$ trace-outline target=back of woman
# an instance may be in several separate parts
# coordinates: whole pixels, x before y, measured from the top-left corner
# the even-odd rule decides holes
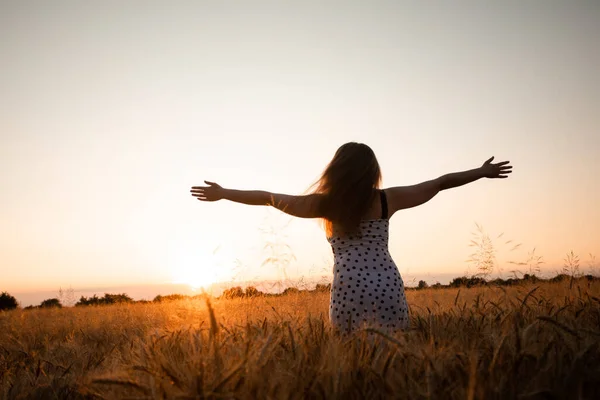
[[[386,195],[384,191],[379,191],[382,211],[380,218],[374,219],[363,219],[354,234],[335,236],[327,238],[333,249],[334,261],[333,280],[329,312],[332,325],[340,331],[347,332],[366,327],[373,327],[377,329],[392,330],[405,329],[409,327],[408,308],[405,295],[403,282],[398,269],[391,256],[388,248],[389,226]]]
[[[513,171],[508,161],[492,164],[493,157],[484,162],[480,167],[464,171],[446,174],[435,179],[408,186],[397,186],[381,189],[381,171],[374,153],[368,145],[351,142],[343,145],[339,148],[310,193],[305,195],[290,195],[257,190],[242,190],[226,189],[213,182],[204,181],[208,186],[192,186],[192,195],[201,201],[215,201],[223,199],[249,205],[269,205],[299,218],[321,218],[325,223],[326,235],[334,254],[333,280],[330,301],[330,319],[334,328],[343,332],[351,332],[366,326],[388,331],[409,328],[408,308],[402,278],[388,250],[389,219],[398,211],[418,206],[429,201],[441,191],[471,183],[481,178],[505,178]]]

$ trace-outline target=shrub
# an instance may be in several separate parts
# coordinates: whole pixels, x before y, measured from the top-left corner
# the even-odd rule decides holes
[[[180,294],[172,294],[168,295],[164,295],[166,296],[158,295],[153,299],[153,302],[157,302],[159,303],[165,301],[171,301],[187,299],[189,298],[188,296]]]
[[[0,311],[6,310],[10,310],[14,309],[18,307],[18,303],[15,297],[6,292],[2,292],[0,295]]]
[[[485,285],[487,284],[486,280],[480,277],[477,277],[473,276],[469,278],[463,276],[463,277],[454,278],[450,284],[449,286],[458,288],[459,287],[466,287],[468,288],[476,286]]]
[[[87,298],[83,296],[80,299],[75,305],[76,306],[104,305],[122,303],[132,303],[135,301],[125,293],[119,294],[111,294],[105,293],[104,297],[100,298],[95,295],[93,297]]]
[[[59,299],[57,298],[50,298],[52,299],[47,299],[43,301],[40,305],[41,308],[62,308],[62,305]]]

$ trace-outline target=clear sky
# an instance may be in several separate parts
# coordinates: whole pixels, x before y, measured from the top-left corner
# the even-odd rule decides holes
[[[377,1],[344,2],[170,1],[0,1],[0,291],[46,290],[69,285],[78,288],[94,286],[277,277],[276,267],[262,264],[265,242],[274,240],[259,228],[275,229],[297,256],[286,271],[292,276],[330,273],[331,251],[316,220],[290,220],[278,211],[226,202],[200,203],[190,196],[189,189],[208,178],[226,187],[301,194],[316,179],[339,145],[351,140],[367,143],[375,150],[383,170],[385,186],[414,184],[446,173],[477,167],[491,155],[511,161],[515,169],[510,179],[479,182],[441,194],[422,207],[397,213],[391,221],[390,249],[403,275],[464,274],[472,248],[468,246],[476,221],[490,234],[523,243],[522,250],[511,252],[498,240],[498,261],[508,271],[507,260],[524,258],[534,246],[551,271],[559,268],[568,250],[579,254],[585,267],[588,252],[600,256],[600,45],[600,2],[511,1],[470,3]]]

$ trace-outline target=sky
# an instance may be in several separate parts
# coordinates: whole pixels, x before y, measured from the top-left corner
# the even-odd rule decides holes
[[[473,270],[466,261],[475,248],[468,246],[478,223],[495,241],[499,271],[505,275],[534,248],[549,275],[560,269],[571,250],[581,257],[581,269],[590,268],[590,254],[600,256],[600,164],[597,159],[600,147],[600,2],[472,2],[330,1],[175,1],[167,3],[152,1],[0,1],[0,291],[19,292],[92,287],[176,283],[203,285],[213,282],[290,277],[331,276],[331,251],[318,220],[294,219],[268,207],[252,207],[229,202],[201,203],[190,196],[189,188],[210,179],[228,188],[264,190],[301,195],[317,178],[340,145],[351,140],[366,143],[374,149],[382,169],[384,187],[414,184],[448,173],[477,167],[491,156],[511,162],[515,170],[508,180],[481,180],[440,194],[424,206],[399,212],[391,219],[390,250],[402,275],[431,281]],[[262,264],[270,256],[267,244],[273,244],[281,265]]]

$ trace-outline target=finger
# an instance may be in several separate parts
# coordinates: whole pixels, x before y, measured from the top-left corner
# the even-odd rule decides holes
[[[198,189],[193,189],[189,191],[192,193],[201,193],[205,191],[205,188],[200,188]]]
[[[510,163],[510,161],[502,161],[504,162],[500,162],[495,165],[499,166],[503,166]]]
[[[216,185],[216,183],[208,181],[205,180],[204,182],[208,185],[212,186]]]
[[[195,186],[190,189],[192,190],[197,190],[209,188],[205,186]]]
[[[494,157],[493,155],[492,157],[488,159],[488,160],[483,163],[485,164],[489,164],[493,161]]]

